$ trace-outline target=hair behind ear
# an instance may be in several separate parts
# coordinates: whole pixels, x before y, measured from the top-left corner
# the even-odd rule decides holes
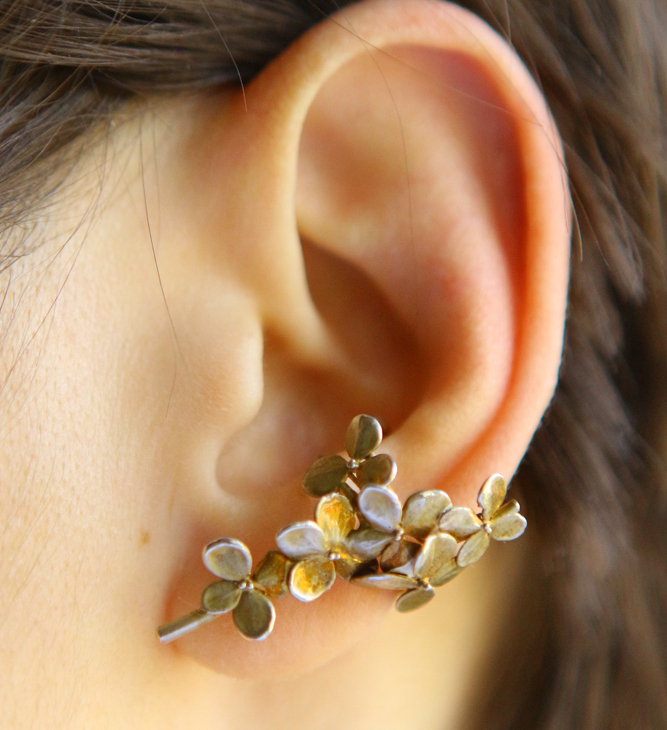
[[[510,655],[517,664],[498,674],[499,661],[493,662],[492,679],[497,684],[470,727],[508,728],[664,728],[667,715],[667,639],[663,620],[667,599],[665,510],[667,479],[664,461],[665,381],[667,366],[667,299],[665,295],[663,226],[666,160],[661,143],[665,131],[661,97],[657,92],[667,76],[667,62],[661,38],[664,20],[660,3],[610,0],[571,0],[561,4],[558,15],[547,2],[473,2],[463,3],[508,37],[539,79],[564,141],[575,215],[569,311],[560,381],[551,407],[516,478],[533,523],[533,545],[515,625],[499,650],[506,668]]]

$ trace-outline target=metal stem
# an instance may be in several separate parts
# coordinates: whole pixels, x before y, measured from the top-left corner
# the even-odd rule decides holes
[[[165,644],[175,640],[186,634],[211,621],[218,618],[219,614],[212,614],[200,608],[184,616],[158,628],[157,635],[161,643]]]

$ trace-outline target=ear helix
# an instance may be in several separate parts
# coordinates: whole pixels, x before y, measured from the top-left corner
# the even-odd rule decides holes
[[[395,605],[400,612],[412,611],[428,603],[434,596],[434,589],[447,583],[469,565],[480,559],[493,539],[505,541],[519,537],[527,527],[516,500],[505,501],[507,486],[503,477],[495,473],[484,482],[478,494],[479,512],[453,505],[448,495],[439,489],[412,493],[403,506],[390,485],[397,474],[396,464],[389,454],[375,454],[383,439],[380,422],[368,415],[356,415],[346,431],[345,446],[349,459],[336,454],[315,460],[303,478],[303,489],[318,500],[313,520],[293,523],[279,532],[276,538],[278,550],[269,551],[254,570],[250,549],[236,538],[222,538],[209,543],[203,550],[203,563],[218,579],[204,589],[200,608],[158,629],[158,639],[166,644],[230,611],[237,629],[248,639],[263,640],[271,634],[276,618],[272,601],[289,593],[304,603],[315,600],[331,588],[338,577],[355,585],[400,592]]]

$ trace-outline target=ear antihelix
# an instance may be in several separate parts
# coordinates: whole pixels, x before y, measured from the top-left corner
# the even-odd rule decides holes
[[[475,500],[470,485],[481,465],[513,474],[552,395],[559,361],[567,286],[568,235],[562,171],[558,146],[543,98],[509,46],[473,15],[447,4],[406,3],[414,14],[404,28],[393,26],[378,43],[348,59],[327,77],[310,103],[303,125],[296,198],[299,227],[313,248],[335,255],[371,278],[411,337],[406,381],[412,389],[400,446],[428,483],[437,483],[441,475],[461,504]],[[414,426],[426,417],[432,426],[425,434]]]
[[[234,193],[219,220],[235,221],[234,237],[254,241],[252,266],[243,269],[261,310],[283,342],[298,342],[303,352],[314,341],[298,314],[310,307],[336,355],[349,354],[340,382],[362,384],[365,398],[350,397],[347,402],[376,413],[387,402],[395,405],[394,423],[406,423],[396,453],[428,485],[445,478],[449,492],[462,504],[475,500],[470,485],[481,474],[497,469],[513,474],[552,395],[559,363],[566,296],[569,243],[566,194],[558,143],[543,97],[511,48],[474,15],[448,3],[423,0],[387,1],[353,4],[338,21],[319,24],[269,66],[247,89],[248,113],[240,101],[218,141],[220,165],[233,181]],[[376,288],[378,307],[366,310],[362,328],[353,317],[336,321],[350,290],[366,292],[350,274],[358,271]],[[336,280],[335,261],[348,267],[341,278],[353,284],[342,293],[324,285]],[[247,264],[247,246],[236,247],[241,262]],[[247,215],[262,200],[262,216]]]
[[[503,477],[495,473],[484,482],[478,494],[479,513],[453,505],[448,495],[439,489],[413,493],[403,507],[391,485],[398,470],[390,455],[376,453],[382,441],[382,427],[374,417],[362,413],[352,420],[345,436],[346,457],[338,454],[316,460],[305,475],[302,486],[311,495],[319,496],[312,520],[296,522],[282,529],[276,537],[277,549],[268,552],[254,570],[249,548],[236,538],[220,538],[203,547],[203,563],[218,579],[204,589],[200,608],[157,629],[159,641],[169,643],[226,613],[232,613],[235,625],[244,637],[257,641],[266,639],[272,632],[276,616],[272,601],[288,594],[306,603],[317,599],[332,587],[337,578],[357,586],[400,592],[395,604],[399,612],[413,611],[429,602],[435,595],[434,589],[447,583],[484,554],[492,538],[505,541],[518,538],[527,527],[516,500],[505,503],[507,486]]]

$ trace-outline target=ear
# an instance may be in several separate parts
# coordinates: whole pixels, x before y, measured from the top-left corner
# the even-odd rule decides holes
[[[559,368],[568,279],[569,203],[559,140],[540,92],[509,46],[475,16],[447,3],[416,0],[362,2],[321,23],[280,56],[247,89],[194,107],[183,177],[189,183],[173,195],[192,258],[205,262],[207,276],[181,271],[183,297],[220,296],[204,283],[220,267],[234,291],[242,291],[251,331],[261,332],[262,348],[249,348],[236,358],[237,380],[253,397],[230,395],[227,410],[238,418],[221,443],[219,494],[190,500],[181,533],[189,535],[193,562],[206,541],[229,534],[264,550],[284,523],[309,517],[313,506],[299,491],[300,475],[315,456],[342,450],[345,425],[359,411],[378,415],[390,433],[383,446],[399,463],[395,489],[403,497],[420,489],[443,488],[457,504],[473,506],[480,484],[493,472],[513,475],[552,396]],[[266,642],[251,646],[234,635],[229,621],[221,620],[174,644],[175,651],[235,674],[296,670],[345,650],[391,603],[391,598],[342,584],[314,604],[280,601],[275,632]],[[209,575],[202,569],[183,571],[183,555],[172,555],[168,618],[183,612],[183,597],[195,605]],[[216,331],[212,325],[192,346],[206,347],[226,333],[224,320]],[[190,310],[211,309],[202,301]]]

